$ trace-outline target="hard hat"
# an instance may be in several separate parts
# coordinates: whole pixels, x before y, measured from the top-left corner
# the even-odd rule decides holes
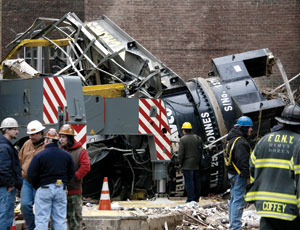
[[[13,118],[9,117],[7,118],[6,118],[2,121],[0,129],[11,128],[17,128],[19,127],[17,121]]]
[[[184,122],[182,126],[182,129],[192,129],[192,127],[191,123],[187,122]]]
[[[236,125],[243,126],[251,127],[253,126],[253,122],[252,122],[251,118],[250,118],[247,116],[244,116],[240,117],[237,121]]]
[[[62,126],[59,131],[59,134],[63,134],[68,135],[75,136],[75,134],[74,129],[70,126],[72,125],[66,124]]]
[[[27,134],[34,134],[39,132],[45,129],[45,128],[38,120],[34,120],[30,122],[27,126]]]
[[[291,105],[286,106],[281,114],[281,117],[275,117],[275,119],[281,123],[287,124],[290,125],[300,125],[300,109],[299,105],[295,104],[291,104]]]
[[[55,128],[51,128],[47,130],[44,136],[46,138],[57,140],[59,140],[59,135],[56,129]]]

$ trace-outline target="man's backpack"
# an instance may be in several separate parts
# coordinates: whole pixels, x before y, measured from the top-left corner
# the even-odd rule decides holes
[[[233,161],[232,163],[232,152],[234,148],[235,144],[237,141],[237,140],[241,138],[240,136],[236,138],[235,139],[232,144],[230,150],[229,147],[229,142],[228,140],[226,146],[225,150],[224,157],[225,164],[227,167],[231,165],[234,167],[238,174],[240,174],[240,171],[234,163]]]

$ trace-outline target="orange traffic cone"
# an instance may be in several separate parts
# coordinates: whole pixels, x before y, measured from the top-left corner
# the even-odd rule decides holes
[[[100,198],[99,207],[98,209],[101,210],[111,210],[110,194],[109,193],[108,181],[107,177],[104,177],[104,181],[102,186],[102,190]]]
[[[15,216],[14,215],[13,222],[13,223],[11,227],[11,230],[16,230]]]

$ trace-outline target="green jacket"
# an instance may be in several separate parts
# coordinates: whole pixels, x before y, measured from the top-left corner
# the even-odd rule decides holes
[[[202,155],[201,151],[202,147],[202,142],[200,137],[194,134],[187,134],[180,138],[179,149],[178,153],[179,163],[182,165],[182,169],[189,170],[199,170],[200,162]]]
[[[253,153],[250,158],[250,176],[251,186],[245,196],[245,200],[248,202],[255,202],[257,213],[259,216],[279,219],[290,221],[294,220],[297,216],[296,197],[294,183],[289,173],[290,161],[295,147],[300,141],[300,135],[294,132],[287,130],[278,130],[280,131],[273,132],[266,135],[259,141],[255,148]]]

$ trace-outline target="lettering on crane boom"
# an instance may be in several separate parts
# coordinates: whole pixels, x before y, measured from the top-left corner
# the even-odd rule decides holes
[[[227,92],[224,89],[221,94],[220,93],[221,97],[220,100],[223,106],[225,112],[228,112],[233,110],[233,106],[229,96]],[[210,79],[209,81],[213,87],[217,88],[222,87],[222,86],[219,80],[215,79]]]
[[[171,138],[171,142],[175,142],[177,145],[179,141],[179,135],[177,126],[175,123],[175,118],[171,109],[170,108],[166,108],[166,113],[170,129]],[[180,171],[176,171],[175,183],[176,185],[175,192],[178,194],[182,194],[183,196],[184,188],[184,183],[183,174],[181,170]]]
[[[213,127],[212,121],[208,112],[205,112],[200,114],[204,128],[205,132],[205,135],[208,142],[214,142],[216,139],[215,133]],[[219,171],[217,170],[219,165],[218,157],[214,155],[212,157],[211,165],[211,169],[212,173],[211,174],[210,187],[213,188],[217,186],[218,184],[218,177]],[[213,146],[215,146],[214,144]]]
[[[180,141],[179,140],[179,136],[178,129],[176,124],[173,123],[175,123],[175,119],[173,115],[172,110],[168,108],[166,108],[166,113],[168,120],[170,128],[171,137],[171,141],[176,142]]]
[[[123,48],[124,46],[121,42],[114,37],[106,30],[96,21],[92,22],[87,23],[87,26],[98,36],[109,45],[110,48],[115,52],[116,52]],[[121,52],[120,55],[123,59],[124,61],[125,57],[125,52]]]
[[[227,112],[232,110],[233,108],[232,103],[231,105],[231,101],[226,91],[224,90],[221,95],[221,101],[224,108],[224,112],[225,111]]]

